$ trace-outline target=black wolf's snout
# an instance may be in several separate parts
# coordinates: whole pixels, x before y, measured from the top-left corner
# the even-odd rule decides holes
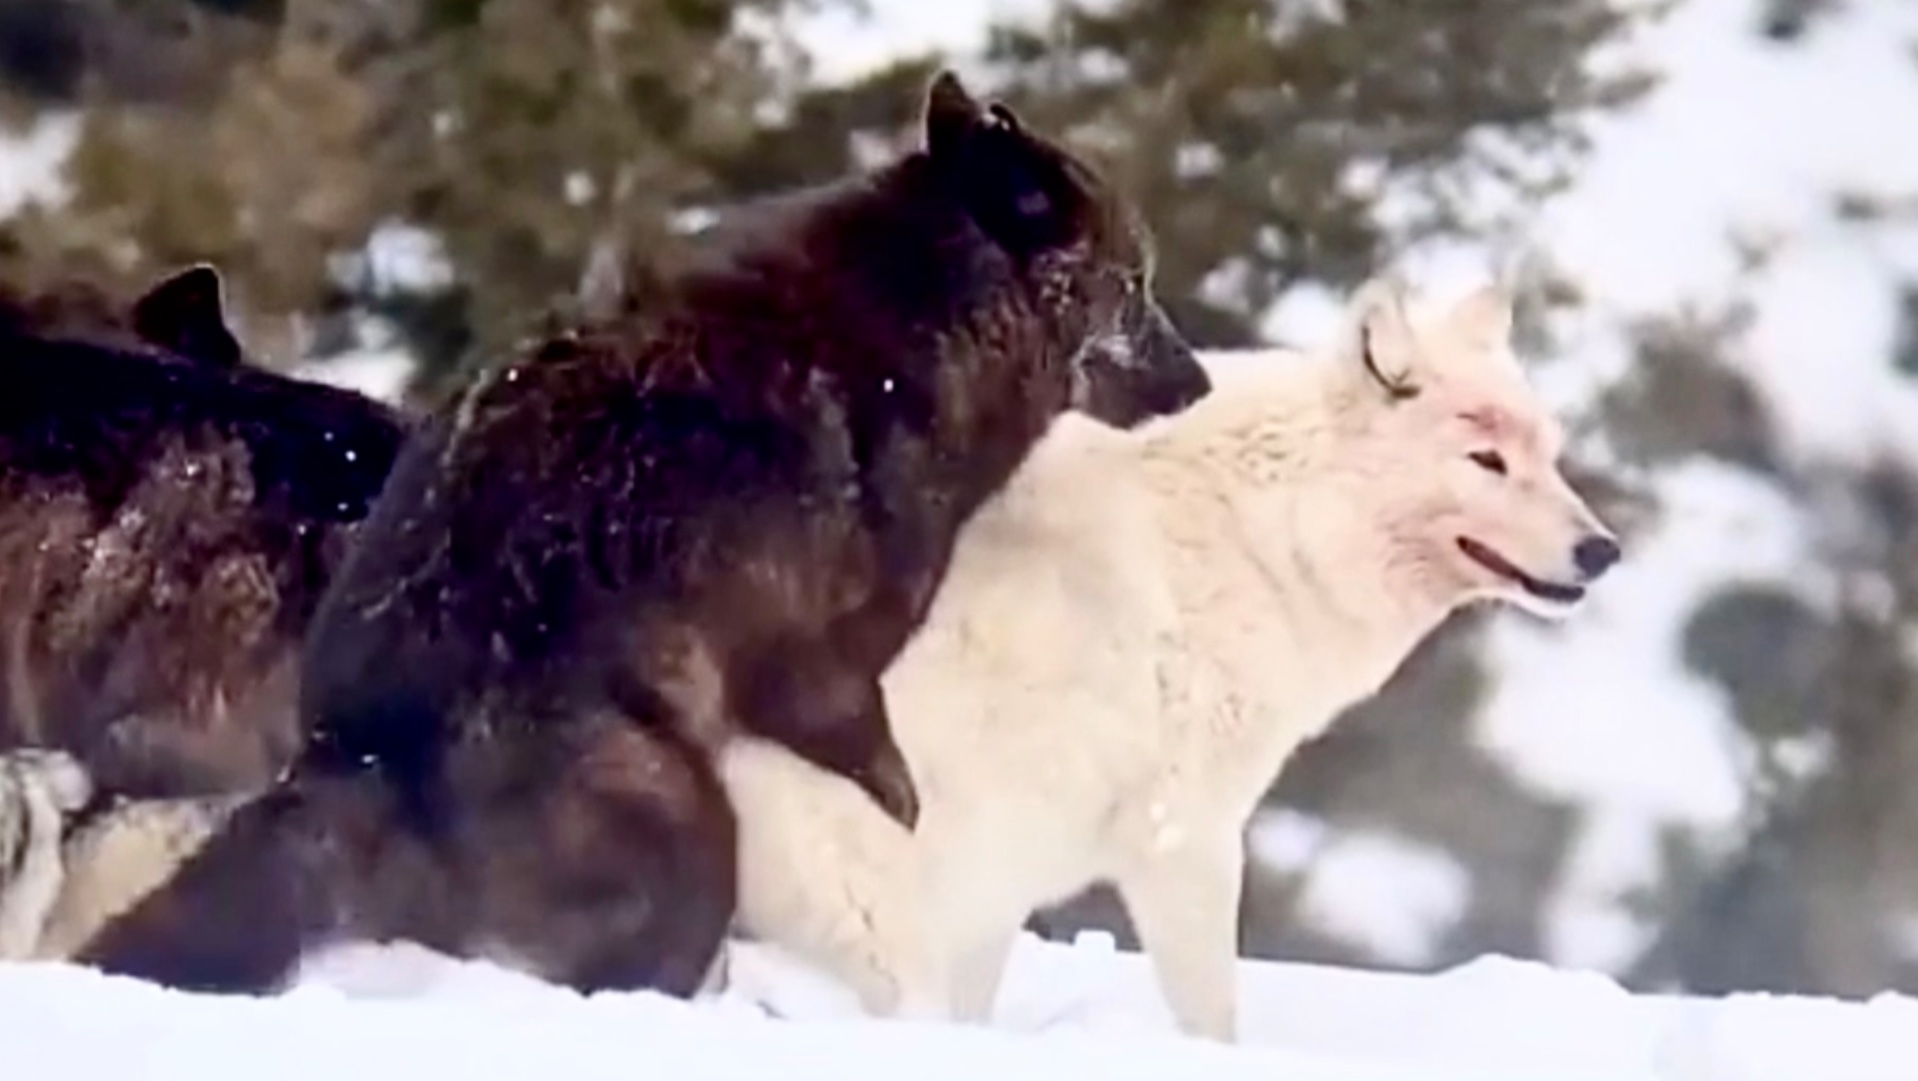
[[[1574,565],[1587,580],[1597,579],[1618,563],[1622,556],[1621,547],[1614,538],[1603,534],[1592,534],[1582,539],[1574,546],[1572,554]]]
[[[1086,360],[1087,394],[1081,408],[1093,417],[1116,427],[1129,428],[1153,417],[1178,413],[1210,393],[1211,381],[1192,348],[1157,304],[1149,301],[1139,306],[1116,337],[1094,344]]]
[[[1142,322],[1135,346],[1149,374],[1154,376],[1159,394],[1158,413],[1165,414],[1178,412],[1202,398],[1211,391],[1211,381],[1193,349],[1157,303],[1150,303],[1146,317]]]

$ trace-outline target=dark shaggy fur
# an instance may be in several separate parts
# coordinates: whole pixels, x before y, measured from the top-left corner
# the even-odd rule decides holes
[[[201,265],[171,276],[125,310],[85,285],[0,298],[0,749],[35,745],[67,750],[86,765],[101,790],[140,797],[259,790],[290,763],[298,745],[296,661],[302,636],[354,526],[368,513],[404,433],[397,414],[363,396],[245,366],[224,319],[218,273]]]
[[[656,278],[643,309],[548,344],[491,374],[435,417],[405,452],[314,625],[303,677],[309,744],[291,779],[240,814],[171,884],[103,933],[83,958],[108,970],[205,990],[262,990],[284,979],[303,948],[333,935],[412,939],[459,954],[492,951],[580,989],[649,987],[689,994],[707,971],[734,908],[734,820],[713,774],[712,755],[743,731],[772,739],[858,783],[902,823],[914,822],[918,798],[890,733],[877,679],[922,618],[963,520],[1003,484],[1053,418],[1076,402],[1119,424],[1187,405],[1208,389],[1203,371],[1148,297],[1148,255],[1131,214],[1091,171],[996,107],[982,109],[949,74],[932,84],[923,150],[873,174],[737,210],[688,263]]]
[[[242,348],[225,321],[222,281],[211,265],[199,264],[182,269],[156,283],[130,304],[121,303],[107,291],[87,280],[64,280],[40,291],[0,285],[0,337],[36,336],[74,338],[134,348],[157,347],[160,359],[181,360],[214,368],[231,369],[243,363]]]

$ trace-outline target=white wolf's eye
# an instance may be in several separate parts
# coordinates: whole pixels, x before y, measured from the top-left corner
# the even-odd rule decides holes
[[[1496,475],[1503,476],[1507,474],[1508,470],[1507,463],[1501,454],[1494,450],[1475,451],[1469,455],[1471,460],[1482,468]]]

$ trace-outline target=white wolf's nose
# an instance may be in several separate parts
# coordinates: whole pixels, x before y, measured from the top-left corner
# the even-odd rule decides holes
[[[1582,575],[1588,580],[1597,579],[1614,566],[1622,556],[1622,550],[1616,540],[1609,536],[1601,534],[1594,534],[1581,539],[1573,548],[1573,562]]]

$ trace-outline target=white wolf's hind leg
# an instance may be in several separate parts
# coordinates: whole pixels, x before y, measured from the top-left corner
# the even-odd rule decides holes
[[[961,1021],[977,1024],[989,1023],[1005,969],[1019,932],[1019,923],[1010,930],[973,943],[959,955],[953,968],[952,995],[954,1016]]]
[[[927,1019],[950,1017],[949,983],[937,943],[930,940],[913,835],[908,833],[851,783],[810,766],[783,749],[743,739],[725,751],[720,770],[739,817],[740,921],[750,932],[819,967],[851,989],[868,1015]]]
[[[92,781],[81,763],[62,752],[26,748],[0,755],[0,960],[25,960],[35,956],[42,933],[63,889],[65,872],[62,849],[67,816],[85,805],[92,795]]]
[[[766,894],[749,886],[742,892],[742,912],[755,933],[778,944],[847,985],[868,1015],[917,1020],[947,1020],[953,1015],[948,968],[922,917],[907,875],[866,874],[875,867],[816,865],[813,876],[781,891],[777,904],[766,904]]]

